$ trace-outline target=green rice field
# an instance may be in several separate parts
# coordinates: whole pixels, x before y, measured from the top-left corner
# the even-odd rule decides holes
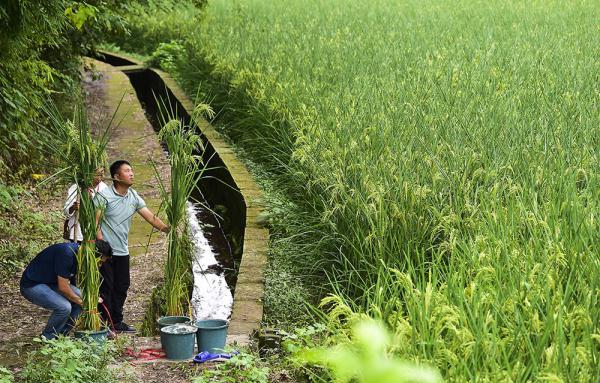
[[[194,43],[215,66],[214,73],[226,75],[286,124],[264,124],[258,134],[281,144],[265,149],[284,161],[290,184],[302,185],[306,200],[315,208],[316,218],[335,240],[338,251],[314,256],[334,258],[333,287],[351,309],[385,319],[398,337],[398,354],[406,359],[436,365],[448,381],[509,382],[600,382],[600,258],[599,253],[600,151],[600,4],[596,1],[372,1],[314,0],[310,1],[210,0]]]

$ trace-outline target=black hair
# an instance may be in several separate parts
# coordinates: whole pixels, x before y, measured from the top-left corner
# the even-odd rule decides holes
[[[131,166],[129,162],[125,160],[117,160],[110,165],[110,172],[111,178],[115,179],[114,178],[115,174],[119,171],[122,165],[127,165]]]
[[[103,240],[99,239],[95,241],[96,247],[96,257],[106,256],[111,259],[113,255],[113,251],[109,243]]]

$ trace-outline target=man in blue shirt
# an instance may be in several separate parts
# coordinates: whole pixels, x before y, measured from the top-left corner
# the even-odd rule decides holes
[[[36,305],[53,311],[41,335],[48,339],[52,339],[61,334],[67,334],[73,326],[77,317],[81,312],[82,299],[80,290],[69,282],[77,274],[77,262],[76,255],[79,247],[78,243],[59,243],[50,246],[40,252],[28,265],[24,271],[20,283],[20,291],[25,298]],[[96,244],[96,255],[103,262],[112,257],[112,249],[106,241],[98,240]]]

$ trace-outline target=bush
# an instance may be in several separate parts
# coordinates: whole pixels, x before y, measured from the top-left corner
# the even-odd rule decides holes
[[[0,221],[0,282],[10,275],[20,269],[42,248],[47,245],[48,239],[56,238],[59,228],[59,224],[62,220],[62,214],[59,212],[43,213],[36,211],[37,206],[47,203],[48,195],[29,190],[22,185],[15,185],[5,184],[0,181]]]
[[[92,382],[99,383],[116,381],[116,375],[108,368],[108,364],[114,360],[111,355],[113,351],[112,344],[89,341],[85,341],[64,337],[60,337],[53,340],[48,340],[37,338],[33,340],[42,344],[41,348],[29,354],[27,364],[20,376],[29,383],[46,382],[64,383],[79,382]]]
[[[0,367],[0,383],[12,383],[14,380],[13,373],[12,375],[11,371],[3,367]]]
[[[245,382],[248,383],[268,383],[269,371],[256,355],[244,352],[240,353],[223,363],[219,364],[213,369],[203,369],[200,375],[195,378],[193,382],[198,383],[218,382],[229,383]]]
[[[58,98],[70,98],[78,84],[80,57],[94,50],[95,42],[105,30],[117,29],[122,31],[123,26],[120,17],[109,11],[112,1],[89,0],[87,4],[64,0],[8,0],[0,3],[0,160],[11,170],[11,174],[29,172],[31,164],[51,165],[51,161],[43,161],[43,153],[39,150],[40,136],[34,133],[40,107],[51,96]]]

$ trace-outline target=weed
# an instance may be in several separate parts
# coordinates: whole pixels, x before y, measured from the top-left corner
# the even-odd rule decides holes
[[[371,320],[365,320],[356,323],[352,328],[352,334],[349,342],[328,348],[313,348],[305,349],[297,353],[295,357],[304,362],[319,364],[326,366],[331,369],[334,382],[349,382],[366,383],[441,382],[440,376],[431,369],[424,367],[417,367],[392,357],[389,353],[392,343],[392,338],[381,323]]]
[[[264,383],[268,382],[269,370],[260,360],[257,356],[251,353],[241,352],[241,353],[224,362],[217,365],[213,368],[207,368],[202,370],[200,375],[193,380],[194,383],[202,383],[214,382],[233,383],[241,382],[256,383]]]
[[[112,346],[108,343],[89,342],[61,336],[56,339],[50,341],[38,338],[33,340],[41,344],[41,348],[29,354],[27,364],[19,376],[26,381],[32,383],[43,382],[112,382],[116,381],[115,375],[108,369],[108,365],[112,360]]]
[[[14,377],[11,371],[3,367],[0,367],[0,383],[11,383],[14,381]]]

